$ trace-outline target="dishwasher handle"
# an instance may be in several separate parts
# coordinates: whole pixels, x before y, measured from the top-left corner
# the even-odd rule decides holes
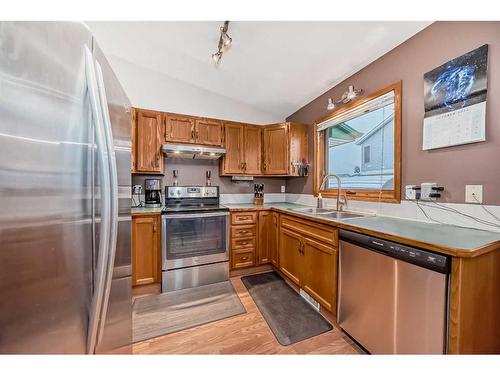
[[[445,255],[432,252],[375,237],[359,233],[345,230],[339,230],[339,240],[356,244],[370,250],[385,254],[385,255],[441,273],[446,274],[450,273],[450,257]]]

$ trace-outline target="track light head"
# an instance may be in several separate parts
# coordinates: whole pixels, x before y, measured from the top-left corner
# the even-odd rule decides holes
[[[215,65],[218,65],[222,57],[223,53],[223,52],[219,50],[218,52],[212,54],[212,60],[214,61]]]

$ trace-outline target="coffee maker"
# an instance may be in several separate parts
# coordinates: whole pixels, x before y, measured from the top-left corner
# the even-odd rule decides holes
[[[160,179],[145,179],[145,206],[151,208],[157,208],[161,207],[161,188]]]

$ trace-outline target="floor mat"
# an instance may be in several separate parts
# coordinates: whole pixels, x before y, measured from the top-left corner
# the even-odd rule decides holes
[[[229,280],[218,283],[139,298],[135,302],[133,306],[133,341],[137,342],[200,325],[241,314],[247,312]]]
[[[304,300],[275,272],[269,272],[260,274],[242,277],[242,281],[280,344],[286,346],[323,333],[332,330],[332,325],[315,310]]]

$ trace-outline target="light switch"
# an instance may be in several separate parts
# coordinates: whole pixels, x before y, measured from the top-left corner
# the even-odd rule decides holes
[[[483,201],[483,185],[466,185],[465,188],[465,202],[468,203],[482,203]]]

